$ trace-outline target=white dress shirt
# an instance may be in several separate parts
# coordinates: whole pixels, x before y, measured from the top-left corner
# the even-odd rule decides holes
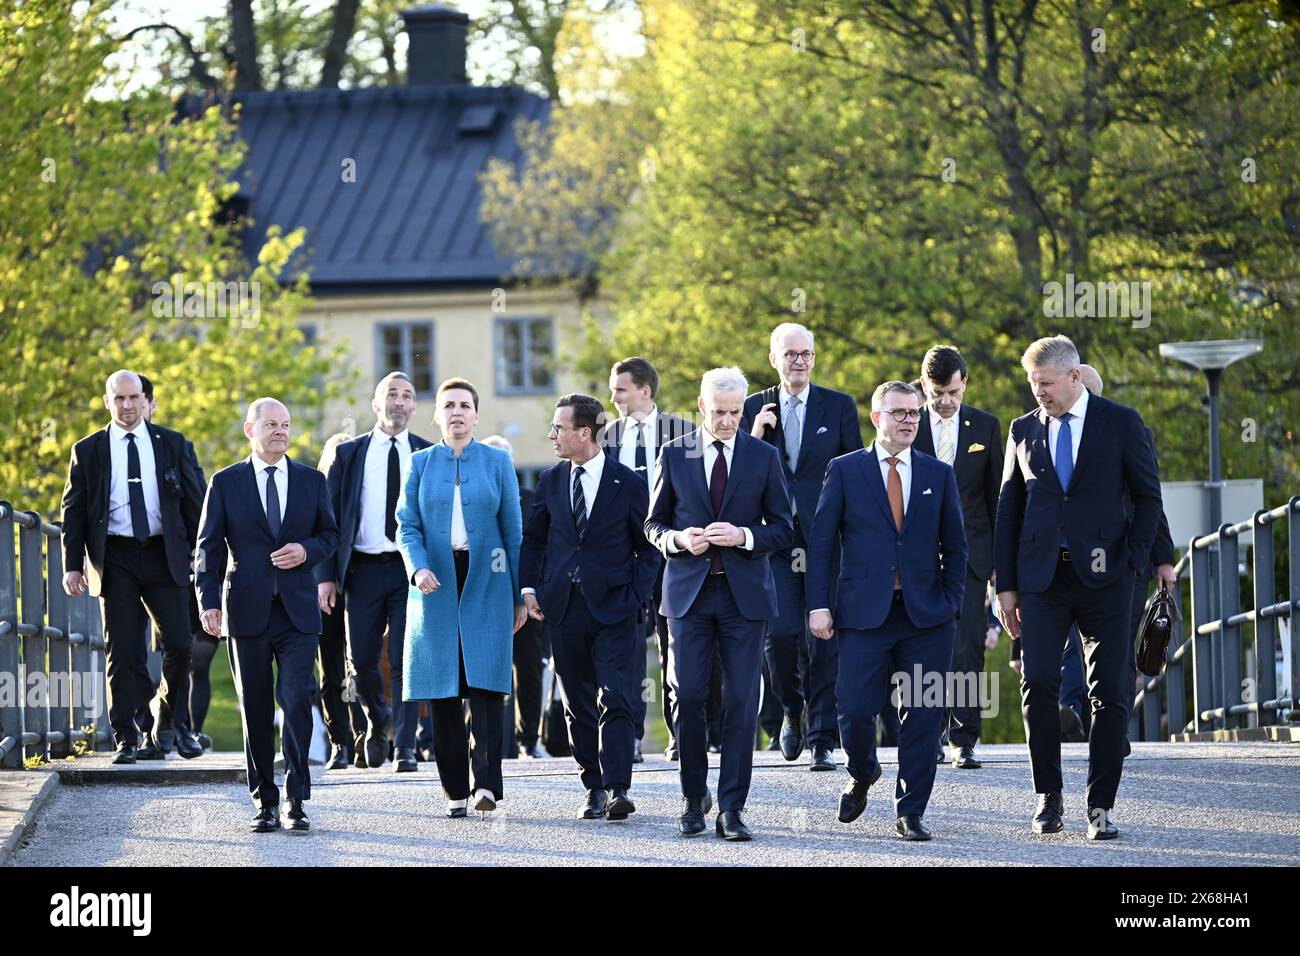
[[[257,480],[257,486],[262,507],[265,514],[267,501],[266,486],[269,476],[265,475],[268,467],[275,468],[274,478],[276,482],[281,522],[284,516],[287,505],[287,468],[288,458],[284,456],[273,466],[261,459],[257,454],[253,453],[251,457]]]
[[[638,440],[638,424],[642,425],[645,438],[646,471],[645,476],[649,488],[653,488],[656,464],[657,417],[658,413],[657,406],[653,406],[639,424],[631,415],[624,418],[625,426],[622,432],[618,455],[619,462],[635,472],[636,451]]]
[[[107,534],[134,537],[134,531],[131,518],[128,476],[128,431],[115,423],[109,425],[109,445],[111,477]],[[162,520],[153,444],[147,429],[147,424],[143,419],[129,432],[134,435],[140,464],[141,482],[150,536],[162,535]]]
[[[388,460],[392,439],[396,439],[399,461],[399,496],[409,472],[411,457],[410,430],[404,430],[390,437],[377,426],[372,432],[365,457],[361,489],[360,521],[353,549],[370,555],[398,551],[397,543],[388,539],[385,528],[387,497]]]
[[[702,457],[706,488],[709,486],[713,467],[719,453],[714,444],[716,440],[706,428],[701,428],[702,434],[701,438],[704,443]],[[737,438],[733,434],[732,438],[723,442],[723,453],[729,481],[735,446]],[[744,543],[739,546],[747,550],[753,550],[753,535],[749,527],[739,529],[744,533]],[[676,553],[681,549],[677,546],[675,533],[667,538],[667,547],[670,553]]]
[[[1070,421],[1070,433],[1072,449],[1072,466],[1076,464],[1081,441],[1089,394],[1085,387],[1076,402],[1068,412],[1072,417]],[[1048,444],[1054,468],[1057,455],[1057,437],[1061,424],[1058,418],[1049,416],[1048,431]]]
[[[600,452],[591,459],[580,466],[571,461],[567,477],[568,493],[568,502],[571,510],[575,480],[582,482],[584,501],[588,518],[592,513],[603,471],[605,456],[604,452]],[[534,594],[535,588],[521,588],[521,594]],[[575,478],[575,472],[578,467],[584,468],[583,475]]]
[[[468,536],[464,520],[460,486],[458,482],[454,486],[452,511],[450,529],[450,540],[453,551],[461,551],[468,550],[469,546]],[[453,459],[453,468],[456,463]]]

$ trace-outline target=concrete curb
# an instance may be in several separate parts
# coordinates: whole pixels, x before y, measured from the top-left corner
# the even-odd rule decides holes
[[[0,846],[0,867],[6,866],[31,831],[36,822],[37,816],[61,784],[58,774],[46,773],[42,782],[30,799],[27,805],[18,816],[18,808],[0,808],[0,819],[3,819],[4,839]],[[28,771],[16,771],[25,774],[32,773]]]

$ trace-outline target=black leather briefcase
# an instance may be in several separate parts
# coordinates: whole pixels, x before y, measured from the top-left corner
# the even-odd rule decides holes
[[[1174,593],[1168,589],[1161,587],[1148,603],[1140,632],[1136,653],[1136,663],[1139,670],[1147,676],[1154,677],[1160,674],[1166,659],[1175,624],[1181,617]]]

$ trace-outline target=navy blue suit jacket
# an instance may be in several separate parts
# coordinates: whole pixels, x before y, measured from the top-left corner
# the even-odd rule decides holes
[[[322,623],[313,568],[329,558],[338,544],[338,532],[324,474],[289,459],[286,502],[279,536],[272,538],[251,457],[214,473],[204,501],[196,553],[196,590],[201,610],[222,609],[223,636],[251,637],[265,632],[270,616],[274,580],[286,613],[298,631],[319,635]],[[276,570],[269,555],[288,543],[299,543],[307,550],[304,563],[290,570]]]
[[[317,582],[334,582],[340,587],[344,586],[354,544],[361,520],[361,497],[366,457],[373,432],[367,433],[338,445],[328,473],[328,485],[331,502],[339,527],[339,543],[333,554],[314,568]],[[429,441],[413,433],[408,434],[412,454],[431,445]]]
[[[581,567],[582,595],[593,618],[606,625],[634,619],[651,596],[661,559],[645,537],[644,523],[650,497],[644,478],[605,454],[599,486],[589,514],[584,541],[578,541],[570,494],[573,464],[565,460],[541,472],[524,529],[520,560],[520,586],[535,589],[541,609],[551,623],[559,624],[565,615],[572,591],[571,580],[574,568]]]
[[[956,475],[950,466],[912,447],[911,456],[911,487],[901,531],[896,528],[874,446],[832,460],[816,512],[809,545],[806,596],[808,610],[831,609],[835,629],[874,629],[884,624],[892,605],[896,571],[901,578],[904,604],[910,621],[918,628],[931,628],[959,616],[966,583],[968,553]],[[840,564],[838,582],[832,570],[838,540]]]
[[[785,452],[784,424],[780,412],[782,387],[778,384],[746,398],[740,430],[749,433],[756,417],[766,404],[776,403],[777,425],[766,429],[762,439],[777,448],[787,485],[795,501],[803,529],[811,524],[829,463],[834,458],[862,448],[863,443],[857,407],[851,395],[812,384],[804,417],[799,456],[794,469],[790,469]]]
[[[1118,574],[1140,579],[1146,574],[1162,511],[1162,497],[1154,451],[1138,412],[1099,396],[1089,396],[1080,444],[1069,488],[1062,490],[1048,447],[1048,416],[1040,408],[1013,421],[1009,433],[995,529],[995,556],[998,592],[1017,590],[1032,593],[1046,592],[1056,571],[1061,536],[1064,532],[1076,571],[1086,586],[1100,589],[1115,581]]]
[[[753,533],[753,550],[736,547],[720,548],[726,581],[738,608],[747,620],[769,620],[777,616],[776,588],[767,558],[771,552],[790,547],[794,536],[788,495],[777,450],[742,431],[737,434],[722,509],[715,515],[703,466],[703,443],[713,441],[702,428],[665,445],[660,452],[645,530],[649,540],[666,558],[660,612],[667,618],[685,618],[701,589],[710,567],[710,551],[694,556],[688,549],[670,553],[666,544],[675,531],[725,521]]]

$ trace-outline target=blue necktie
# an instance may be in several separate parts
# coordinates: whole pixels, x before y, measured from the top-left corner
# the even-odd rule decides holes
[[[1068,491],[1074,468],[1072,435],[1070,423],[1071,413],[1066,413],[1059,418],[1060,425],[1057,436],[1056,445],[1055,468],[1063,493]],[[1068,544],[1063,531],[1060,542],[1061,547],[1066,548]]]

